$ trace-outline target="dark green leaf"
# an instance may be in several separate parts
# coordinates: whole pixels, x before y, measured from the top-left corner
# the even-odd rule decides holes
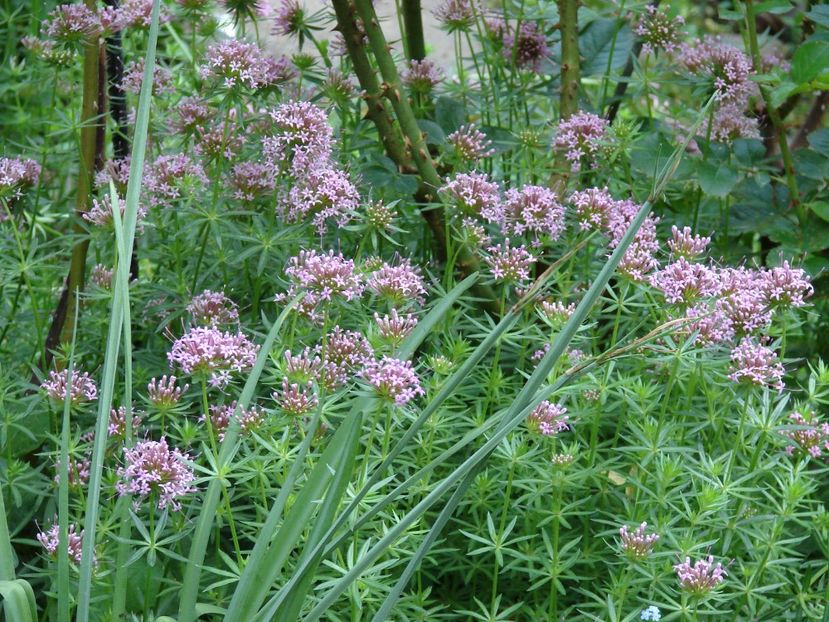
[[[829,5],[820,5],[812,7],[810,11],[805,14],[807,18],[819,26],[826,28],[829,28]]]
[[[776,14],[782,14],[791,10],[792,6],[791,2],[788,0],[767,0],[756,5],[755,10],[757,14],[765,12]]]
[[[723,162],[701,161],[698,166],[698,179],[700,187],[707,195],[721,197],[726,196],[734,187],[737,183],[739,179],[738,173],[729,165]]]
[[[829,128],[822,128],[809,134],[807,140],[812,149],[813,149],[829,159]]]
[[[794,82],[798,84],[808,83],[814,80],[829,68],[829,42],[812,39],[798,47],[792,60],[791,75]]]
[[[426,142],[431,145],[443,145],[446,141],[446,135],[442,128],[436,123],[432,121],[424,119],[419,119],[417,122],[420,129],[426,136]]]
[[[441,96],[436,100],[435,115],[435,119],[438,125],[447,133],[453,132],[466,122],[467,114],[465,107],[461,101],[445,96]]]
[[[608,63],[610,63],[610,71],[619,70],[624,67],[633,47],[633,33],[628,25],[612,19],[599,19],[592,22],[581,35],[579,39],[579,48],[581,56],[585,59],[581,69],[584,76],[604,74],[608,69]]]
[[[807,207],[820,218],[825,221],[829,221],[829,202],[823,201],[816,201],[808,204],[807,203]]]

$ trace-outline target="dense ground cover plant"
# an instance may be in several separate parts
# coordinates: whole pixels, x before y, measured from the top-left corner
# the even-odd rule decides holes
[[[0,175],[2,302],[0,594],[7,619],[437,620],[825,620],[829,612],[827,482],[829,375],[823,357],[828,135],[822,127],[829,62],[826,10],[782,2],[719,4],[503,3],[446,0],[432,11],[454,45],[454,63],[443,67],[427,56],[419,2],[335,1],[317,14],[296,2],[89,2],[61,5],[5,4]],[[281,58],[269,52],[269,32],[296,39],[301,52]],[[404,40],[390,43],[375,10],[399,17]]]

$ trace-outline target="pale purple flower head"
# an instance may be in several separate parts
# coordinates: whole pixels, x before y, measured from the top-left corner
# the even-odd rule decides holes
[[[90,274],[90,282],[94,285],[103,289],[109,290],[112,286],[112,282],[114,274],[113,270],[108,268],[102,264],[96,264],[93,268]]]
[[[653,5],[648,5],[644,14],[634,29],[634,33],[643,41],[642,50],[645,54],[651,53],[661,49],[669,53],[679,49],[683,34],[682,27],[685,23],[684,16],[671,17],[665,8],[658,8]]]
[[[111,19],[114,29],[123,29],[132,28],[144,30],[150,28],[153,4],[153,0],[122,0],[114,11],[114,15]],[[169,21],[170,17],[166,12],[163,3],[160,8],[159,22],[162,23]]]
[[[175,131],[186,134],[191,134],[207,123],[211,115],[210,110],[205,102],[198,97],[190,96],[181,99],[175,106],[173,111],[175,118],[171,125]]]
[[[75,564],[81,564],[83,539],[84,530],[79,530],[75,524],[69,524],[67,532],[68,556]],[[41,531],[36,535],[37,539],[41,544],[46,553],[53,558],[57,558],[59,551],[59,533],[60,529],[58,523],[54,523],[46,532]]]
[[[779,361],[776,353],[770,348],[754,342],[750,338],[745,338],[731,351],[731,372],[728,377],[735,382],[743,382],[754,385],[771,387],[781,391],[784,386],[782,379],[785,372],[783,365]]]
[[[523,245],[516,247],[511,247],[509,238],[505,238],[504,243],[487,248],[489,255],[484,259],[491,271],[494,278],[497,282],[514,283],[529,279],[529,269],[535,263],[536,259]]]
[[[795,448],[807,453],[813,458],[819,459],[824,451],[829,453],[829,423],[820,422],[813,411],[806,411],[804,415],[797,411],[793,411],[789,416],[792,425],[800,427],[797,429],[787,430],[783,433],[795,443],[797,447],[790,445],[786,448],[786,452],[790,455],[794,453]]]
[[[729,143],[738,138],[752,138],[757,139],[761,138],[759,127],[758,118],[747,115],[744,102],[725,102],[715,112],[710,122],[710,135],[712,140]]]
[[[257,162],[242,162],[234,165],[231,177],[231,184],[235,190],[233,196],[240,201],[251,202],[261,197],[266,196],[273,192],[276,186],[276,177],[272,168],[266,164]]]
[[[320,369],[319,382],[331,390],[346,383],[352,374],[371,360],[374,355],[372,348],[365,336],[359,332],[344,330],[338,326],[334,326],[327,336],[324,344],[318,344],[315,349],[321,358],[322,362]]]
[[[379,297],[386,299],[394,305],[403,305],[420,304],[425,300],[426,288],[418,266],[412,264],[408,258],[403,258],[395,265],[384,263],[367,278],[367,289]]]
[[[99,202],[99,200],[93,198],[92,207],[83,213],[82,217],[91,224],[103,229],[113,229],[113,210],[110,195],[106,193]],[[136,219],[136,228],[138,232],[143,232],[143,221],[146,217],[148,212],[147,208],[143,203],[139,203],[137,208]],[[119,197],[118,203],[121,220],[125,216],[126,201]]]
[[[703,346],[731,341],[735,336],[734,324],[725,312],[719,308],[719,300],[713,307],[708,303],[703,301],[686,308],[685,317],[693,321],[687,326],[686,331],[697,333],[696,342]]]
[[[150,203],[156,205],[179,198],[182,193],[182,189],[191,184],[208,183],[208,180],[201,165],[193,161],[189,156],[183,154],[165,155],[159,156],[145,173],[143,181],[144,188],[148,191]]]
[[[346,258],[340,253],[335,254],[332,249],[327,253],[319,253],[315,250],[306,251],[302,250],[298,255],[291,258],[285,272],[291,283],[285,296],[290,299],[301,293],[305,294],[299,305],[300,311],[315,320],[318,316],[318,306],[339,299],[350,301],[360,297],[365,289],[360,277],[356,272],[354,261]]]
[[[145,68],[143,59],[129,62],[124,69],[124,73],[121,84],[122,91],[136,94],[140,93]],[[175,92],[175,88],[171,72],[165,67],[155,64],[153,70],[153,80],[152,89],[153,95],[161,95]]]
[[[449,202],[456,206],[463,215],[470,216],[480,216],[490,222],[501,222],[503,218],[503,212],[500,205],[500,193],[498,184],[490,180],[486,174],[473,172],[471,173],[458,173],[452,179],[448,179],[440,191],[445,194]]]
[[[181,387],[177,386],[177,377],[164,375],[160,378],[152,378],[147,386],[148,400],[153,406],[159,409],[168,409],[178,404],[182,396],[189,388],[188,383]]]
[[[692,303],[698,299],[717,295],[720,291],[721,285],[719,277],[716,271],[703,264],[690,263],[685,257],[680,256],[677,260],[669,264],[651,276],[649,280],[652,286],[661,291],[668,303],[681,305]]]
[[[313,380],[319,380],[319,374],[322,367],[322,361],[319,355],[314,352],[311,348],[306,347],[298,354],[294,355],[287,349],[283,354],[283,363],[282,368],[288,379],[292,381],[307,382]]]
[[[223,441],[227,430],[237,409],[237,401],[232,401],[231,403],[222,405],[212,405],[209,407],[211,424],[219,440]],[[265,412],[261,407],[254,405],[247,409],[243,408],[239,408],[237,419],[239,423],[240,429],[243,433],[249,433],[260,426],[264,420],[265,416]],[[199,422],[204,422],[204,415],[202,415]]]
[[[281,170],[288,166],[292,168],[295,176],[302,177],[306,171],[322,166],[326,167],[331,155],[333,144],[333,130],[329,123],[325,111],[311,103],[306,101],[297,101],[281,104],[268,114],[276,133],[263,139],[263,153],[265,160],[275,168]]]
[[[385,340],[394,344],[401,342],[416,326],[418,322],[417,318],[410,314],[399,316],[396,309],[392,309],[390,314],[385,316],[381,316],[377,313],[374,314],[374,319],[377,326],[380,337]]]
[[[18,198],[22,195],[22,191],[37,184],[40,178],[41,172],[41,167],[37,162],[31,159],[11,158],[2,157],[0,160],[0,197]]]
[[[450,33],[468,31],[474,22],[474,14],[468,0],[444,0],[444,2],[433,10],[433,14],[437,19],[443,28]]]
[[[69,390],[69,398],[71,406],[77,406],[83,403],[97,400],[97,388],[95,383],[88,373],[74,370],[72,374],[71,383]],[[69,370],[51,371],[48,378],[43,381],[41,385],[49,397],[57,402],[63,403],[66,398],[67,388],[67,378],[69,374]]]
[[[607,188],[589,188],[582,191],[573,192],[568,201],[574,206],[576,217],[582,230],[598,230],[603,231],[608,227],[610,215],[617,201],[611,195]]]
[[[327,231],[329,220],[341,228],[350,221],[360,204],[360,195],[346,173],[336,168],[323,167],[312,168],[292,187],[281,208],[285,218],[289,222],[311,221],[320,236]]]
[[[507,29],[503,39],[502,53],[507,61],[511,63],[514,57],[516,67],[520,69],[527,69],[534,72],[539,72],[542,60],[548,57],[549,53],[545,34],[536,22],[522,20],[516,36],[512,28]]]
[[[476,162],[481,159],[489,157],[495,153],[495,149],[492,148],[492,141],[484,134],[475,128],[475,124],[461,125],[461,127],[447,136],[447,140],[461,160],[467,162]]]
[[[83,3],[61,4],[51,11],[47,17],[45,32],[47,36],[60,43],[69,44],[82,43],[100,36],[103,30],[99,15],[91,10]]]
[[[556,323],[562,323],[567,321],[572,315],[576,307],[576,303],[571,303],[567,305],[559,301],[543,300],[540,305],[542,313],[550,321]]]
[[[735,47],[724,43],[718,39],[710,39],[682,45],[677,59],[691,73],[702,77],[710,81],[716,98],[719,102],[745,104],[750,96],[756,92],[756,86],[752,81],[753,69],[751,59],[744,53]]]
[[[243,135],[236,123],[221,121],[211,126],[205,125],[199,126],[196,130],[194,152],[200,155],[208,161],[233,160],[244,145]]]
[[[569,161],[574,172],[581,170],[583,163],[593,165],[601,147],[607,136],[608,122],[601,117],[592,113],[581,111],[559,122],[553,147],[564,152],[565,158]]]
[[[195,324],[205,326],[217,326],[229,324],[237,324],[239,320],[239,314],[236,304],[223,293],[206,290],[193,298],[186,308]]]
[[[135,500],[134,507],[138,506],[141,500],[151,495],[156,495],[156,503],[159,510],[168,507],[175,511],[182,509],[179,498],[195,490],[193,472],[184,462],[190,458],[176,449],[169,449],[166,440],[163,436],[160,441],[141,441],[131,448],[124,448],[125,466],[118,468],[117,474],[120,479],[115,488],[121,496],[130,495],[139,497]]]
[[[646,534],[647,522],[642,522],[635,530],[631,532],[626,525],[620,528],[620,535],[621,547],[624,554],[634,561],[638,561],[647,557],[651,552],[655,543],[659,539],[659,535],[655,534]]]
[[[168,357],[171,366],[178,366],[185,374],[209,378],[212,386],[223,387],[229,383],[231,372],[241,373],[254,366],[259,348],[248,340],[241,332],[224,332],[215,327],[195,327],[174,342]]]
[[[414,93],[426,94],[430,93],[434,87],[441,83],[445,77],[443,70],[433,62],[427,59],[409,61],[407,68],[403,72],[401,78],[403,83],[411,89]]]
[[[504,222],[502,227],[505,233],[517,235],[530,235],[535,238],[545,234],[551,241],[559,238],[565,227],[564,216],[564,207],[559,203],[556,193],[543,186],[526,185],[518,189],[511,189],[506,192],[503,206],[504,216]]]
[[[676,564],[674,568],[680,583],[680,587],[684,590],[698,596],[705,595],[717,587],[724,581],[727,574],[721,563],[714,564],[714,557],[709,555],[707,559],[701,559],[692,564],[690,558],[686,557],[684,562]]]
[[[761,288],[770,306],[777,308],[800,307],[805,305],[805,299],[814,294],[814,289],[807,274],[801,268],[792,268],[788,261],[784,261],[781,266],[774,267],[761,273]]]
[[[126,433],[127,419],[126,408],[122,406],[117,409],[110,409],[109,421],[107,431],[108,437],[114,437],[123,438]],[[136,414],[132,416],[132,431],[135,432],[142,422],[142,417]]]
[[[567,409],[558,404],[555,404],[548,401],[544,401],[539,404],[530,414],[527,419],[528,428],[532,431],[543,436],[553,436],[569,428],[567,422],[569,418],[566,414]]]
[[[101,170],[96,173],[94,179],[96,187],[108,187],[111,180],[117,187],[126,187],[129,179],[131,160],[129,156],[110,160],[105,163]]]
[[[751,334],[766,328],[771,322],[772,312],[764,290],[765,280],[760,272],[742,267],[736,268],[728,268],[720,269],[720,279],[722,286],[722,294],[716,304],[717,308],[727,316],[735,331],[740,334]]]
[[[314,392],[313,385],[310,381],[303,386],[297,383],[290,383],[288,378],[283,378],[281,392],[273,392],[272,397],[277,404],[279,408],[288,414],[299,417],[308,414],[316,408],[319,402],[318,398]]]
[[[645,281],[647,274],[657,267],[658,262],[655,256],[659,249],[659,244],[656,229],[659,218],[649,214],[645,219],[619,264],[619,272],[637,281]],[[610,247],[615,248],[621,241],[640,209],[639,205],[629,200],[615,201],[608,215],[607,233],[610,238]]]
[[[667,243],[673,257],[677,258],[682,257],[691,260],[703,254],[706,250],[711,241],[711,237],[705,237],[693,234],[691,228],[686,226],[680,231],[676,226],[672,226],[671,233],[671,238]]]
[[[273,34],[288,36],[298,34],[305,20],[303,6],[296,0],[281,0],[274,19],[274,25]]]
[[[385,355],[380,361],[372,361],[366,364],[360,375],[369,383],[381,397],[392,401],[399,406],[404,405],[419,395],[425,394],[410,361],[399,360]]]
[[[233,90],[244,88],[254,90],[268,85],[270,77],[266,69],[265,57],[261,49],[254,44],[235,39],[231,39],[213,44],[207,50],[205,62],[198,70],[203,79],[219,80],[226,89]]]

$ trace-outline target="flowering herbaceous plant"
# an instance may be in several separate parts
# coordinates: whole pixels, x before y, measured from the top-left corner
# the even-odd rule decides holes
[[[2,9],[0,200],[0,405],[0,606],[9,622],[335,620],[603,621],[829,620],[829,385],[825,269],[829,263],[829,130],[824,128],[829,89],[829,10],[797,1],[688,2],[331,0],[312,7],[296,0],[90,0],[67,4],[7,0]]]

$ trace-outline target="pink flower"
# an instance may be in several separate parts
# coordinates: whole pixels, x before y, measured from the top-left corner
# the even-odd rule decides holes
[[[193,485],[194,477],[192,470],[184,463],[190,458],[176,449],[169,450],[165,437],[158,441],[143,441],[130,448],[124,448],[125,466],[118,468],[117,475],[121,480],[116,485],[116,489],[121,496],[136,495],[140,498],[133,503],[136,508],[140,501],[152,494],[157,495],[157,507],[162,510],[168,506],[175,511],[181,510],[179,498],[195,490]]]
[[[68,44],[82,43],[88,40],[96,38],[102,34],[103,30],[99,16],[82,3],[59,5],[49,13],[45,30],[47,36],[61,43]]]
[[[535,263],[536,259],[523,245],[516,247],[510,247],[510,241],[507,237],[503,243],[487,248],[489,256],[484,259],[490,268],[494,279],[499,282],[514,283],[529,279],[529,269]]]
[[[691,260],[704,253],[711,241],[711,237],[704,237],[697,235],[693,235],[690,227],[684,227],[680,231],[676,226],[672,226],[672,234],[671,238],[667,243],[672,254],[675,258],[682,257]]]
[[[446,195],[448,200],[460,209],[461,213],[470,216],[480,216],[490,222],[502,222],[503,216],[500,207],[500,196],[498,184],[489,180],[486,174],[474,172],[470,173],[458,173],[441,187],[440,192]]]
[[[75,524],[69,524],[67,532],[68,556],[75,564],[80,564],[82,556],[83,535],[85,531],[79,530]],[[39,532],[36,537],[41,544],[47,554],[51,557],[56,559],[59,551],[59,523],[54,523],[49,530]]]
[[[765,282],[761,273],[741,267],[721,269],[719,274],[722,287],[721,297],[716,304],[718,310],[722,311],[731,323],[736,333],[749,334],[763,329],[770,324],[772,315],[764,289]]]
[[[10,158],[0,158],[0,197],[5,197],[18,198],[22,195],[22,191],[30,187],[34,186],[39,182],[41,174],[41,166],[35,161],[30,159]]]
[[[307,382],[304,387],[296,383],[291,384],[287,378],[283,378],[282,385],[282,391],[273,393],[272,396],[277,404],[285,413],[298,417],[308,414],[316,408],[319,401],[315,393],[311,382]]]
[[[823,451],[829,452],[829,423],[820,422],[814,412],[808,411],[804,414],[796,411],[790,414],[789,418],[793,425],[797,426],[801,429],[785,430],[783,434],[796,443],[797,449],[805,452],[815,459],[820,458]],[[790,445],[785,449],[790,456],[796,447]]]
[[[100,228],[109,229],[113,229],[113,211],[110,197],[107,193],[100,201],[93,198],[93,204],[91,208],[82,215],[86,221]],[[143,221],[146,217],[148,212],[147,207],[140,202],[137,207],[136,220],[136,228],[138,232],[143,231]],[[118,203],[120,216],[122,220],[125,213],[126,203],[124,199],[119,198]]]
[[[367,339],[360,332],[344,330],[335,325],[322,344],[317,345],[315,350],[321,358],[321,362],[318,382],[330,390],[345,384],[354,373],[372,359],[374,353]]]
[[[197,97],[192,96],[181,99],[175,106],[173,111],[176,117],[172,124],[173,128],[178,132],[187,134],[191,134],[204,125],[210,117],[210,111],[205,102]]]
[[[111,289],[112,285],[112,280],[114,275],[114,271],[107,268],[101,264],[96,264],[93,268],[90,274],[90,282],[98,287],[105,289]]]
[[[395,305],[401,305],[422,304],[425,298],[426,290],[418,266],[413,266],[408,258],[404,258],[396,265],[385,263],[378,269],[372,272],[367,281],[367,288],[376,295],[389,301]]]
[[[305,294],[299,305],[300,311],[313,319],[318,317],[317,307],[340,298],[349,301],[359,298],[363,294],[364,287],[359,275],[355,271],[354,261],[345,259],[341,253],[335,254],[332,249],[328,254],[302,250],[300,254],[291,258],[284,273],[292,282],[285,296],[290,299],[301,293]]]
[[[745,338],[731,351],[731,372],[728,377],[735,382],[744,382],[755,385],[772,387],[780,391],[784,386],[782,380],[785,370],[783,366],[778,360],[776,353],[770,348],[754,343],[749,338]]]
[[[614,208],[616,201],[610,194],[607,188],[590,188],[583,191],[573,192],[568,201],[574,206],[577,219],[582,230],[604,230],[608,227],[610,215]]]
[[[216,326],[228,324],[237,324],[239,320],[238,310],[236,304],[222,293],[206,290],[193,298],[186,308],[196,325],[211,326]]]
[[[273,170],[267,164],[255,162],[242,162],[234,165],[230,182],[235,189],[233,196],[240,201],[251,202],[274,191],[276,186],[276,177]]]
[[[360,197],[358,191],[344,172],[335,168],[318,167],[311,170],[292,187],[282,207],[287,222],[299,222],[310,218],[319,235],[323,235],[326,231],[329,221],[333,221],[338,227],[344,226],[350,221],[360,204]]]
[[[655,534],[646,535],[647,523],[643,521],[632,533],[627,526],[620,527],[620,535],[622,550],[630,559],[638,561],[647,557],[651,552],[654,545],[659,538],[659,535]]]
[[[681,588],[686,591],[699,596],[709,593],[723,582],[727,573],[720,562],[714,566],[714,557],[709,555],[707,559],[698,560],[692,566],[690,558],[686,556],[685,561],[674,566]]]
[[[209,79],[220,80],[224,88],[231,90],[242,88],[254,90],[268,85],[270,77],[266,69],[265,57],[262,51],[254,44],[234,39],[230,39],[212,45],[208,48],[205,59],[205,64],[198,69],[202,79]]]
[[[240,129],[235,123],[221,121],[212,126],[202,125],[196,129],[196,142],[194,151],[208,161],[227,160],[232,160],[245,144]]]
[[[412,368],[411,362],[384,356],[382,360],[369,362],[362,371],[361,375],[375,390],[382,397],[390,400],[399,406],[404,405],[419,395],[424,395],[425,393],[416,374]]]
[[[520,69],[527,69],[537,73],[540,69],[541,61],[549,56],[549,50],[544,33],[537,23],[529,21],[522,21],[518,30],[517,36],[512,28],[507,28],[503,38],[502,54],[510,64],[515,58],[515,66]]]
[[[667,265],[650,278],[651,284],[662,292],[667,302],[673,304],[686,304],[691,303],[702,297],[716,296],[720,292],[721,284],[717,272],[702,264],[693,264],[680,255],[679,259]]]
[[[736,47],[724,43],[718,39],[711,39],[681,46],[678,60],[689,72],[710,80],[716,99],[721,102],[745,105],[749,97],[756,92],[756,86],[750,78],[754,75],[751,59]]]
[[[274,26],[273,33],[278,35],[287,36],[299,33],[304,22],[304,11],[298,0],[281,0],[274,21]]]
[[[400,316],[395,309],[392,309],[390,314],[382,317],[377,313],[373,315],[381,338],[392,343],[396,344],[403,340],[416,326],[418,322],[417,318],[410,314]]]
[[[814,289],[807,274],[801,268],[792,268],[787,260],[780,266],[774,267],[762,273],[760,278],[761,282],[760,288],[770,305],[776,308],[801,307],[805,305],[805,299],[814,293]]]
[[[253,344],[241,333],[223,332],[214,327],[196,327],[174,342],[168,357],[171,366],[179,366],[185,374],[208,377],[213,386],[224,387],[229,383],[231,372],[241,373],[254,366],[259,347]]]
[[[297,177],[302,177],[309,170],[319,167],[327,167],[333,147],[333,130],[329,124],[326,113],[321,109],[309,102],[301,101],[282,104],[270,112],[270,118],[276,133],[263,139],[263,155],[268,163],[278,170],[282,170],[288,165]]]
[[[209,183],[201,165],[195,162],[186,154],[160,155],[144,175],[143,184],[149,195],[151,205],[158,205],[179,198],[183,188],[190,184],[199,183]]]
[[[519,189],[511,189],[506,192],[503,208],[504,214],[504,223],[503,228],[505,232],[517,235],[531,234],[536,238],[540,235],[546,235],[551,241],[559,238],[565,227],[564,218],[564,207],[559,203],[556,195],[553,191],[541,186],[526,185]]]
[[[111,409],[107,431],[108,437],[116,437],[123,438],[126,434],[126,429],[127,417],[125,407],[123,405],[117,409]],[[132,429],[133,435],[142,422],[142,418],[138,415],[132,415]]]
[[[598,154],[599,150],[607,135],[608,121],[594,114],[581,111],[560,122],[553,143],[554,148],[563,151],[567,160],[571,163],[571,167],[574,172],[579,171],[584,163],[592,163]]]
[[[672,18],[664,8],[659,9],[655,6],[647,5],[646,11],[634,29],[634,33],[643,41],[642,50],[645,54],[651,53],[661,49],[669,53],[678,49],[683,35],[682,27],[685,23],[684,17],[678,16]]]
[[[409,61],[408,66],[403,72],[401,79],[403,83],[416,93],[427,94],[431,92],[435,86],[442,82],[445,76],[442,69],[429,60],[424,59],[422,60],[413,60]]]
[[[495,153],[495,149],[492,148],[492,141],[487,138],[486,135],[476,129],[474,124],[463,125],[457,130],[447,136],[447,140],[461,160],[468,162],[475,162],[481,159],[489,157]]]
[[[124,74],[121,84],[121,88],[126,92],[137,94],[140,93],[144,75],[144,59],[130,62],[124,69]],[[164,67],[156,64],[153,69],[153,80],[152,91],[154,95],[168,94],[175,92],[172,75],[170,71]]]
[[[433,14],[444,29],[451,33],[458,31],[462,32],[469,30],[474,22],[474,14],[468,0],[444,0],[444,2],[433,10]]]
[[[552,322],[561,323],[566,322],[572,315],[576,307],[575,302],[565,306],[563,302],[555,301],[545,300],[541,302],[541,309],[545,317]]]
[[[233,415],[237,408],[237,402],[234,401],[228,404],[216,406],[212,404],[209,408],[211,424],[216,433],[219,441],[223,441],[225,436],[226,431],[230,425]],[[239,408],[238,418],[240,429],[243,433],[248,433],[260,426],[265,417],[265,413],[263,409],[255,405],[248,409]],[[204,415],[202,415],[199,422],[204,422]]]
[[[528,417],[527,424],[530,430],[543,436],[553,436],[564,430],[568,429],[567,421],[570,418],[566,415],[567,409],[557,404],[554,404],[548,401],[544,401],[539,404],[531,413]]]
[[[189,389],[189,385],[185,384],[182,388],[177,386],[177,377],[164,375],[160,378],[152,378],[147,386],[148,398],[149,402],[158,409],[167,409],[173,407],[179,402],[183,394]]]
[[[761,137],[757,118],[748,116],[745,111],[745,102],[725,102],[718,108],[710,122],[710,133],[712,140],[729,143],[738,138],[753,138],[757,139]]]
[[[74,407],[89,401],[97,400],[97,386],[87,372],[81,372],[73,370],[69,395],[70,404]],[[45,390],[48,396],[57,402],[63,403],[66,398],[67,388],[67,378],[70,370],[59,371],[51,371],[48,378],[42,382],[41,388]]]

